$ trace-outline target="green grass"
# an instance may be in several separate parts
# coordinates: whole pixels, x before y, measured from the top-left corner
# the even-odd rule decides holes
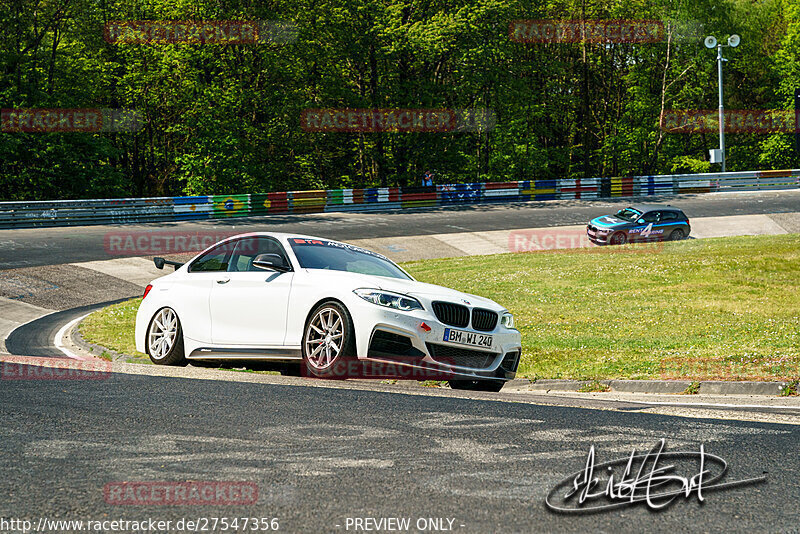
[[[582,380],[667,378],[704,379],[796,379],[800,374],[800,234],[775,236],[741,237],[682,241],[649,248],[630,246],[587,251],[541,252],[468,257],[410,262],[403,265],[419,280],[455,288],[495,300],[512,310],[524,340],[520,375],[532,378],[566,378]],[[136,354],[133,337],[134,318],[140,298],[106,308],[89,316],[80,329],[87,340],[126,354]]]
[[[681,393],[687,395],[692,395],[699,394],[700,385],[700,381],[694,381]]]
[[[136,298],[109,306],[91,314],[81,323],[79,330],[84,339],[120,353],[138,357],[147,358],[147,356],[136,351],[134,338],[135,316],[142,298]]]
[[[607,392],[612,390],[607,384],[602,383],[597,380],[593,380],[588,382],[579,388],[577,392]]]
[[[479,256],[411,262],[404,265],[419,280],[451,287],[491,298],[511,309],[524,339],[520,374],[529,378],[612,379],[678,378],[699,379],[785,379],[800,374],[800,234],[690,240],[641,249],[634,246],[575,251]]]

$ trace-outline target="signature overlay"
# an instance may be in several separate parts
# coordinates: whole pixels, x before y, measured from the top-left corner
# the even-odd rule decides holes
[[[704,492],[724,489],[765,482],[766,476],[733,481],[723,481],[728,469],[728,464],[723,458],[706,452],[702,443],[698,452],[690,451],[664,452],[665,440],[661,439],[648,453],[638,454],[633,449],[629,457],[614,460],[595,465],[595,445],[590,446],[584,469],[562,481],[548,493],[544,503],[551,510],[558,513],[587,514],[643,503],[652,510],[664,510],[682,496],[687,500],[695,494],[699,502],[705,501]],[[697,470],[686,476],[676,474],[680,464]],[[617,471],[623,465],[624,469],[620,475]],[[606,479],[601,484],[601,475]]]

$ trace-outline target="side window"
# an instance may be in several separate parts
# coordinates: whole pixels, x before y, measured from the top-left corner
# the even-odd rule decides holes
[[[646,223],[655,223],[659,221],[659,217],[660,213],[656,211],[652,211],[647,213],[642,217]]]
[[[265,237],[251,237],[238,240],[230,261],[229,270],[231,272],[262,271],[251,264],[257,255],[269,253],[277,254],[284,258],[284,261],[289,264],[288,260],[282,246],[273,239]]]
[[[189,267],[189,272],[212,272],[227,271],[230,254],[233,246],[229,241],[216,246],[195,260]]]
[[[678,215],[676,212],[668,211],[662,213],[662,221],[673,221],[678,219]]]

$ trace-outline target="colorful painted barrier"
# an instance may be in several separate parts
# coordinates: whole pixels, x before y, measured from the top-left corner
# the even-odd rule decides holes
[[[434,185],[426,187],[397,187],[301,191],[202,196],[26,202],[0,202],[0,228],[109,224],[226,218],[283,214],[409,209],[476,203],[663,196],[721,191],[790,189],[800,188],[800,169],[787,170],[573,179],[543,179],[519,181]]]

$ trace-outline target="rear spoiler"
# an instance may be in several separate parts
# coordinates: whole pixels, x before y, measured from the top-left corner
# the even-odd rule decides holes
[[[170,265],[174,266],[175,271],[176,270],[185,264],[184,263],[168,260],[164,258],[160,257],[154,257],[153,259],[155,266],[159,269],[163,269],[165,265]]]

